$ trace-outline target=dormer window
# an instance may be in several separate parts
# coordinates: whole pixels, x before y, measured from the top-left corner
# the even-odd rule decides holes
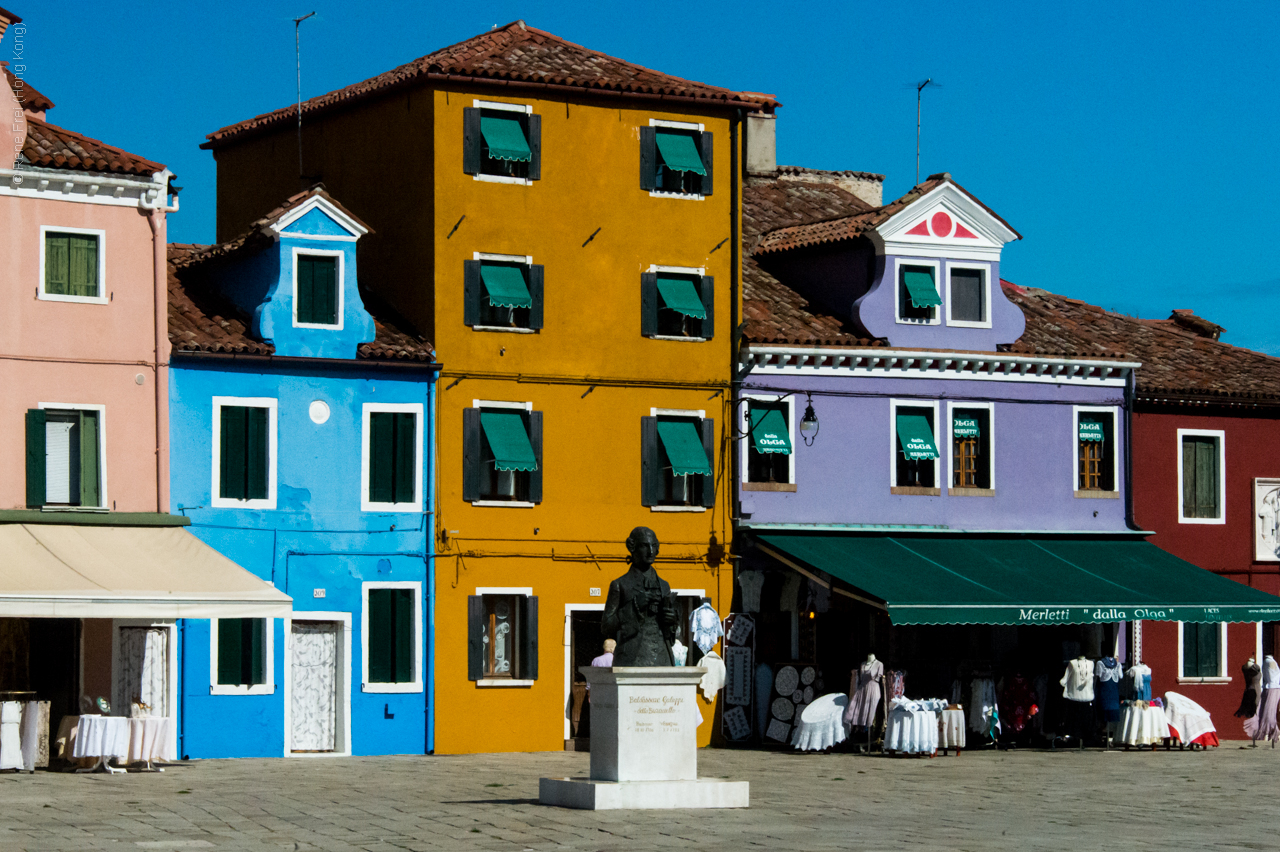
[[[947,324],[953,326],[991,328],[989,280],[989,266],[974,264],[947,263]]]
[[[342,308],[342,252],[296,251],[295,256],[294,327],[310,327],[341,328]]]

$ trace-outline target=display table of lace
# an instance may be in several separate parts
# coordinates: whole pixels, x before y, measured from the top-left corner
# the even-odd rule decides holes
[[[792,746],[801,751],[822,751],[844,741],[849,733],[843,719],[849,697],[840,693],[833,693],[819,697],[803,709],[799,716],[790,741]]]
[[[113,758],[128,762],[145,762],[150,769],[154,760],[172,760],[174,756],[169,745],[171,720],[166,717],[151,717],[131,718],[95,715],[83,715],[74,723],[75,731],[71,757],[76,759],[97,758],[97,764],[93,768],[115,773],[125,771],[110,766],[109,761]]]
[[[1119,741],[1125,745],[1132,746],[1151,745],[1158,744],[1170,736],[1168,725],[1163,707],[1144,701],[1123,702],[1122,709]]]
[[[1177,692],[1166,692],[1164,697],[1166,706],[1164,713],[1172,736],[1176,737],[1184,746],[1194,744],[1204,747],[1217,747],[1219,743],[1215,727],[1208,712],[1199,704]]]
[[[958,705],[951,705],[955,709],[947,708],[938,712],[938,738],[937,747],[944,749],[954,749],[958,750],[966,746],[966,722],[963,708]]]
[[[913,700],[902,698],[893,698],[890,703],[884,745],[885,751],[912,754],[933,754],[937,751],[939,729],[938,712],[946,708],[947,703],[939,699]]]

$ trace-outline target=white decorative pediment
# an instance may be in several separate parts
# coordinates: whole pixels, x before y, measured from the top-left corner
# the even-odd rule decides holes
[[[998,261],[1004,244],[1020,238],[1018,234],[952,183],[943,183],[896,214],[877,229],[877,234],[883,242],[885,254]]]
[[[296,235],[319,239],[355,240],[368,233],[368,229],[358,221],[321,196],[315,195],[282,216],[269,226],[276,234],[295,233],[296,229],[290,226],[299,225],[314,211],[326,217],[343,233],[320,234],[306,233],[296,233]]]

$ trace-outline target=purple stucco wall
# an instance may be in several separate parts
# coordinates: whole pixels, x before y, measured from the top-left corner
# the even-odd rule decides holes
[[[957,530],[1070,530],[1108,532],[1125,530],[1125,500],[1075,497],[1075,445],[1073,405],[1116,406],[1117,492],[1125,493],[1123,387],[1085,386],[1022,381],[840,376],[820,377],[754,372],[743,385],[744,394],[797,391],[796,420],[804,410],[804,391],[811,392],[821,429],[812,446],[804,446],[795,427],[796,492],[740,491],[745,523],[945,525]],[[890,399],[920,403],[940,400],[937,434],[942,460],[939,467],[940,496],[896,495],[891,493]],[[945,443],[946,402],[993,402],[994,497],[954,496],[948,492],[949,448]],[[862,394],[866,396],[837,396],[824,394]]]

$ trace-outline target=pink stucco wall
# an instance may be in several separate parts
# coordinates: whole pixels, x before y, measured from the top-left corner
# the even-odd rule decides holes
[[[157,428],[155,352],[156,308],[154,243],[147,217],[139,208],[40,198],[4,196],[0,198],[0,389],[0,422],[5,436],[0,454],[0,509],[25,508],[25,411],[46,402],[104,405],[106,506],[121,511],[157,511]],[[100,229],[105,232],[104,293],[111,298],[108,304],[84,304],[39,300],[42,226]]]

